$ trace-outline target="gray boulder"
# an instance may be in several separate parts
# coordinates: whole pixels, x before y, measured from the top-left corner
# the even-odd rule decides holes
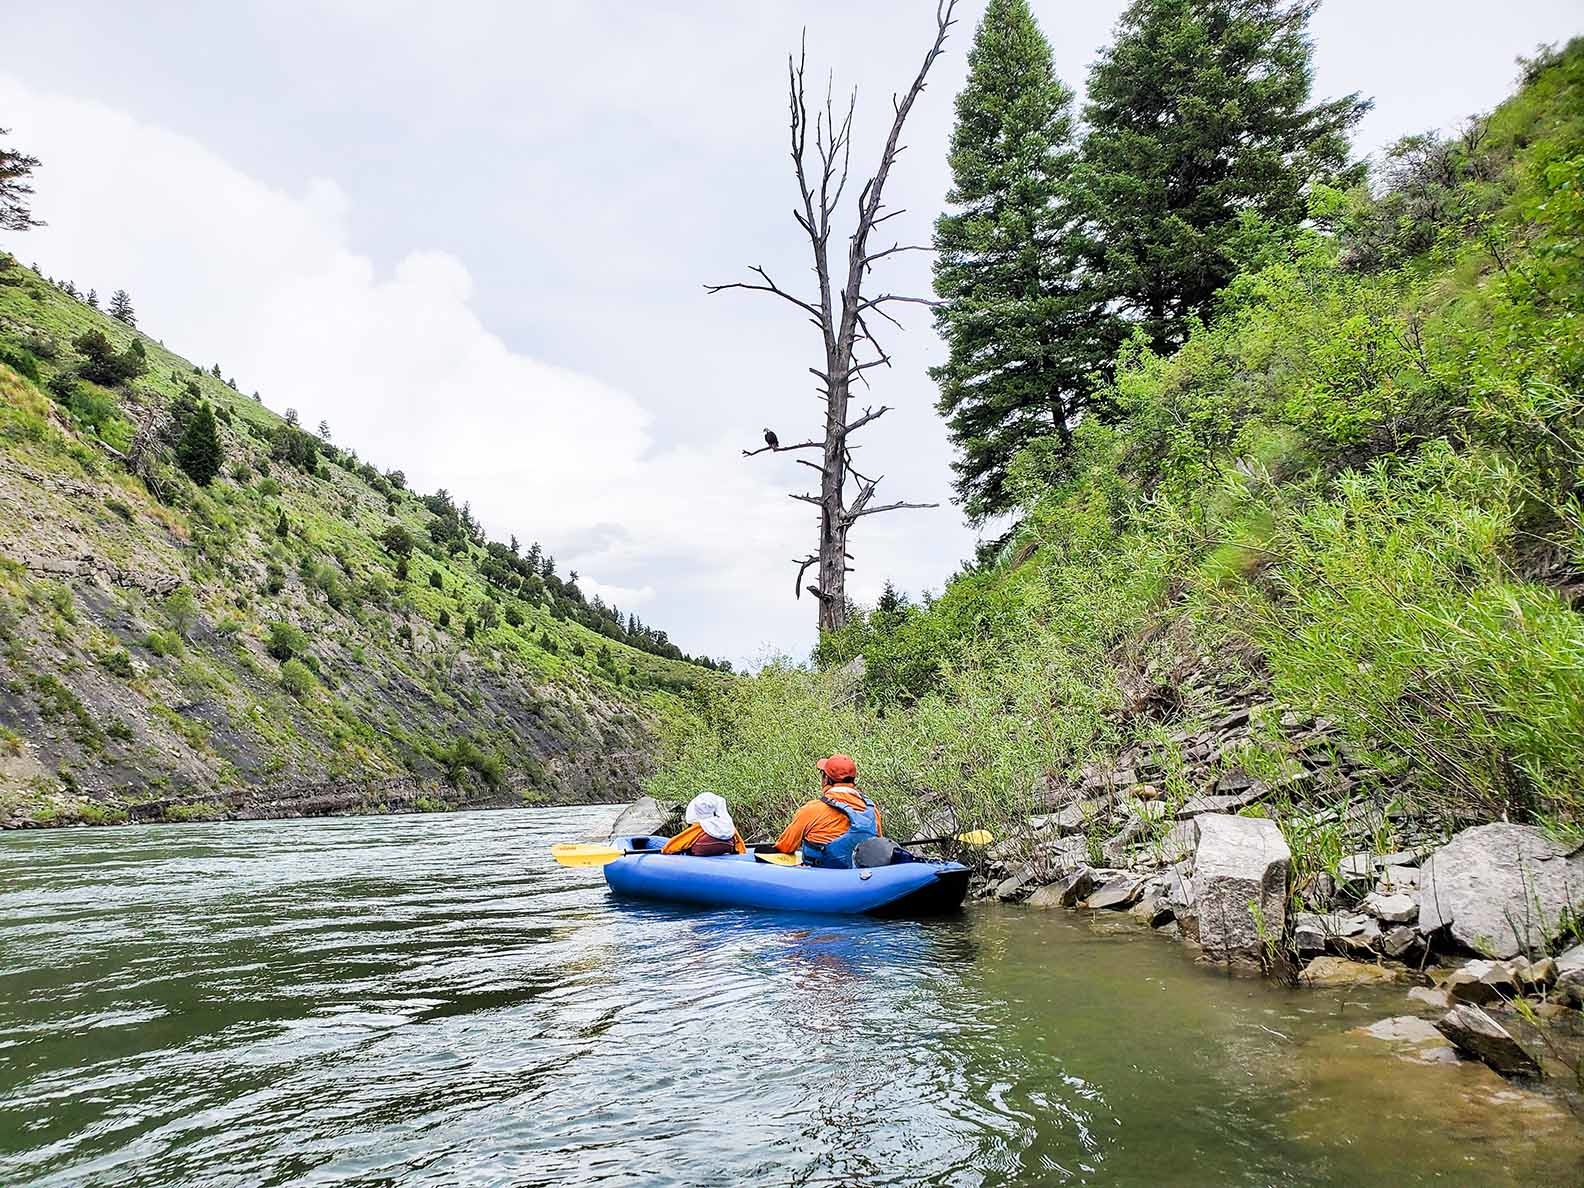
[[[1421,869],[1421,900],[1418,927],[1426,935],[1448,925],[1454,938],[1469,948],[1495,958],[1509,958],[1523,951],[1543,951],[1559,934],[1559,922],[1568,911],[1584,905],[1584,853],[1572,854],[1535,827],[1497,823],[1464,830],[1430,856]]]
[[[1515,997],[1517,992],[1517,981],[1513,967],[1505,962],[1482,959],[1469,961],[1446,977],[1440,984],[1455,1002],[1482,1004]]]
[[[1421,939],[1415,927],[1407,924],[1401,924],[1393,927],[1382,935],[1380,942],[1381,951],[1388,957],[1401,960],[1407,959],[1412,952],[1420,947]]]
[[[1564,1001],[1576,1006],[1584,1006],[1584,943],[1567,950],[1555,959],[1555,970],[1554,991]]]
[[[1542,1075],[1538,1062],[1498,1023],[1478,1006],[1462,1004],[1455,1006],[1435,1024],[1436,1029],[1460,1050],[1482,1061],[1504,1076],[1520,1075],[1538,1077]]]
[[[1207,955],[1221,960],[1262,958],[1264,940],[1279,941],[1285,930],[1285,904],[1291,853],[1274,820],[1263,818],[1206,815],[1196,818],[1199,834],[1195,855],[1194,882],[1199,942]]]
[[[1060,886],[1048,885],[1040,888],[1033,893],[1026,902],[1028,907],[1042,909],[1050,909],[1063,906],[1062,901],[1062,890]]]
[[[1389,894],[1373,892],[1366,897],[1361,905],[1363,911],[1386,923],[1400,924],[1412,922],[1418,919],[1419,905],[1416,897],[1403,893]]]
[[[642,796],[621,810],[601,839],[622,836],[637,836],[657,834],[665,828],[674,811],[673,806],[662,803],[648,796]]]
[[[1121,874],[1114,877],[1089,895],[1082,906],[1092,910],[1119,909],[1128,907],[1138,899],[1143,889],[1144,881],[1132,875]]]

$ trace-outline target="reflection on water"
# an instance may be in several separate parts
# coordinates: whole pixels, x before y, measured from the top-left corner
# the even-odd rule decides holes
[[[1406,1009],[1400,992],[1301,994],[1204,973],[1156,938],[1106,935],[1061,915],[981,907],[954,921],[886,922],[676,909],[611,901],[597,871],[557,868],[545,850],[569,815],[556,811],[80,831],[0,837],[0,1184],[22,1184],[963,1184],[1293,1184],[1577,1182],[1581,1172],[1579,1126],[1547,1099],[1515,1094],[1478,1068],[1412,1066],[1348,1029]]]

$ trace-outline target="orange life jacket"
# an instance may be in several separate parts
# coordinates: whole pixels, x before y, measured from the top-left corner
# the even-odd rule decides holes
[[[823,791],[823,798],[810,801],[801,807],[775,843],[775,849],[784,853],[797,853],[805,839],[818,845],[826,844],[847,832],[850,822],[845,813],[825,802],[832,799],[861,812],[866,808],[864,799],[853,784],[828,785]],[[876,809],[876,833],[881,833],[879,813]]]

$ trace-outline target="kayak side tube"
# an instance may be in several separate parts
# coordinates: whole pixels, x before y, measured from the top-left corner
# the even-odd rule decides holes
[[[933,915],[957,911],[965,897],[970,870],[958,863],[916,862],[864,869],[829,869],[803,866],[789,867],[755,861],[751,854],[704,857],[654,854],[664,839],[634,837],[617,840],[629,853],[603,867],[609,888],[618,895],[711,907],[890,916]]]

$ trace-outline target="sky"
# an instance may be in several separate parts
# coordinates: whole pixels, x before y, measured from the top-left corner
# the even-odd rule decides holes
[[[810,279],[795,223],[786,123],[786,54],[806,28],[810,77],[858,89],[853,170],[873,170],[895,91],[911,79],[933,33],[931,0],[538,0],[534,3],[261,0],[223,4],[58,0],[5,7],[8,50],[0,59],[0,119],[12,145],[42,158],[34,212],[50,224],[0,244],[81,288],[130,290],[143,329],[200,364],[216,363],[278,412],[290,407],[364,458],[469,501],[493,538],[541,541],[586,589],[668,631],[681,648],[749,664],[777,651],[803,657],[814,640],[814,604],[793,599],[794,559],[813,547],[813,510],[787,496],[809,488],[789,454],[742,458],[768,425],[789,441],[818,435],[822,410],[806,368],[820,361],[817,334],[792,307],[764,294],[704,292],[761,264],[790,289]],[[1513,88],[1517,56],[1584,31],[1574,0],[1443,0],[1327,0],[1313,23],[1318,96],[1361,92],[1376,102],[1355,136],[1360,154],[1494,106]],[[944,354],[924,308],[908,306],[886,344],[895,361],[857,401],[893,408],[862,435],[864,473],[885,475],[879,497],[943,505],[867,518],[853,531],[850,594],[871,601],[888,578],[907,591],[939,590],[976,543],[951,497],[950,449],[926,370]],[[899,241],[925,243],[948,186],[945,144],[982,0],[968,0],[911,120],[886,195]],[[1063,78],[1077,89],[1122,10],[1123,0],[1032,0]],[[887,261],[886,291],[929,294],[928,256],[903,252]]]

